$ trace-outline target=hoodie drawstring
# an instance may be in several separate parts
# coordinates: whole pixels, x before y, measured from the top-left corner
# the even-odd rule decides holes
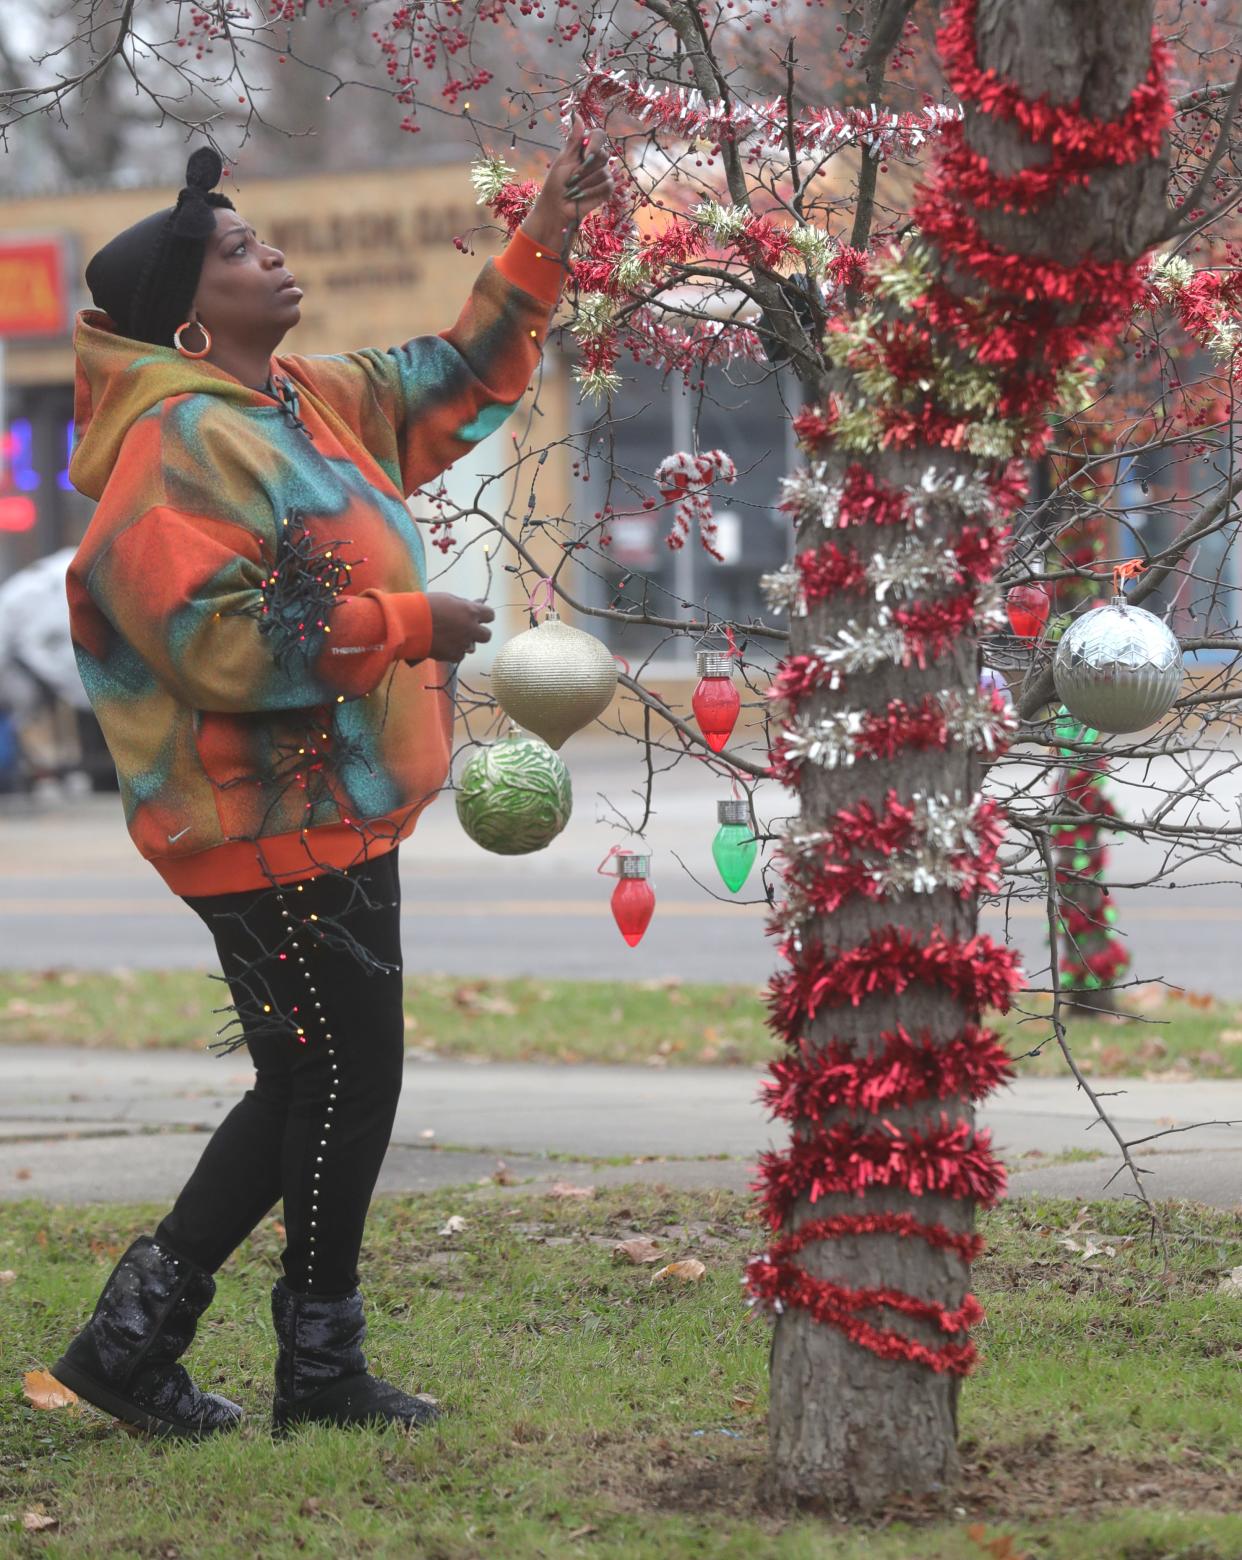
[[[273,388],[273,393],[281,402],[281,410],[289,426],[302,431],[311,440],[312,436],[300,417],[300,399],[296,388],[285,376],[273,376],[269,382]]]

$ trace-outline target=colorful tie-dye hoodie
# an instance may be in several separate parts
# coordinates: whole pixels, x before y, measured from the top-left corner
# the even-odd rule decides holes
[[[67,574],[71,625],[80,674],[118,770],[128,828],[138,847],[179,895],[208,895],[295,881],[390,850],[444,783],[450,758],[451,709],[441,666],[429,660],[431,626],[422,538],[404,500],[501,424],[522,396],[534,372],[561,283],[561,264],[518,232],[500,257],[487,263],[453,329],[397,347],[326,356],[275,355],[269,364],[278,398],[253,389],[208,362],[120,336],[104,313],[84,309],[77,320],[76,440],[70,480],[98,506]]]

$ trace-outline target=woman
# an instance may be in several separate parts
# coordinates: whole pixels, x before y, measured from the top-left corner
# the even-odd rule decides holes
[[[368,1205],[392,1130],[404,1060],[397,848],[448,775],[451,715],[443,668],[490,638],[488,606],[425,590],[424,546],[404,500],[503,422],[528,387],[561,288],[571,227],[612,193],[602,134],[575,122],[527,218],[499,258],[486,264],[454,328],[395,348],[316,357],[275,354],[299,316],[302,295],[279,250],[263,242],[215,187],[223,165],[207,147],[193,153],[177,204],[126,229],[90,260],[85,277],[96,306],[77,319],[76,442],[70,478],[98,507],[67,576],[74,646],[82,679],[116,764],[128,827],[139,849],[212,931],[233,1002],[225,1049],[248,1045],[256,1081],[218,1128],[169,1214],[128,1248],[53,1374],[87,1401],[155,1434],[202,1435],[237,1427],[240,1407],[197,1388],[179,1362],[215,1289],[212,1273],[282,1197],[287,1241],[271,1303],[278,1344],[273,1423],[430,1422],[433,1406],[367,1374],[357,1263]]]

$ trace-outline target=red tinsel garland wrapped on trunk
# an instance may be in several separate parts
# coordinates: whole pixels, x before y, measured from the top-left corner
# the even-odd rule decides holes
[[[903,256],[879,256],[854,280],[872,311],[865,333],[849,315],[833,320],[828,344],[838,368],[894,390],[834,395],[800,412],[793,426],[814,464],[789,484],[785,507],[798,521],[834,531],[860,525],[890,528],[896,541],[882,556],[831,541],[803,551],[772,586],[777,599],[797,613],[843,592],[878,604],[866,628],[852,622],[832,642],[788,658],[770,690],[780,727],[770,754],[773,776],[796,787],[810,764],[832,769],[965,742],[995,753],[1011,725],[998,693],[969,698],[957,690],[814,718],[806,713],[824,690],[847,690],[853,672],[885,663],[935,668],[981,620],[1004,543],[1005,520],[1024,495],[1014,456],[1038,452],[1062,374],[1143,296],[1144,281],[1131,261],[1033,258],[1004,250],[984,236],[976,211],[1037,211],[1068,185],[1082,185],[1094,171],[1156,156],[1170,119],[1166,46],[1154,39],[1149,69],[1119,118],[1100,122],[1071,105],[1030,99],[978,62],[976,0],[949,0],[939,41],[947,79],[967,110],[1003,117],[1044,153],[1030,169],[1001,176],[969,146],[963,123],[947,120],[934,176],[919,197],[915,214],[925,273],[900,293],[888,285]],[[969,897],[990,879],[1000,820],[976,799],[889,796],[883,806],[841,808],[823,830],[793,841],[785,854],[789,899],[772,920],[788,967],[770,985],[771,1026],[789,1048],[764,1087],[769,1110],[794,1128],[789,1147],[763,1155],[756,1185],[768,1221],[785,1232],[747,1271],[751,1297],[779,1314],[796,1308],[884,1359],[912,1361],[937,1372],[965,1373],[975,1358],[967,1333],[982,1314],[972,1295],[950,1308],[887,1285],[856,1289],[812,1275],[794,1259],[812,1244],[872,1234],[919,1240],[972,1261],[980,1241],[938,1221],[890,1211],[806,1217],[819,1198],[884,1188],[987,1205],[1002,1193],[1005,1178],[984,1133],[953,1113],[953,1102],[973,1103],[1009,1076],[1008,1057],[977,1017],[989,1006],[1004,1011],[1021,978],[1013,952],[984,936],[923,935],[887,924],[852,946],[827,946],[813,926],[859,895],[876,901],[948,886]],[[912,1036],[899,1026],[877,1036],[866,1054],[843,1043],[810,1044],[807,1028],[832,1010],[917,985],[946,991],[972,1015],[956,1037]],[[823,457],[856,448],[867,437],[875,450],[936,449],[976,456],[975,478],[942,485],[932,468],[922,488],[888,484],[855,459],[833,479]],[[952,539],[938,561],[919,548],[920,506],[933,504],[956,519]],[[950,1339],[937,1346],[882,1323],[885,1312],[927,1323]],[[898,1110],[944,1100],[940,1119],[899,1126]],[[988,397],[955,393],[952,375],[988,373]],[[887,596],[930,587],[931,599],[890,604]],[[966,837],[977,844],[977,870],[969,870]]]

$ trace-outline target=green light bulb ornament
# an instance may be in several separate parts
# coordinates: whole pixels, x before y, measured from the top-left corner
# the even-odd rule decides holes
[[[720,826],[713,840],[712,853],[721,878],[731,893],[737,894],[745,884],[758,854],[758,844],[751,825],[749,803],[745,800],[726,800],[718,803],[718,821]]]

